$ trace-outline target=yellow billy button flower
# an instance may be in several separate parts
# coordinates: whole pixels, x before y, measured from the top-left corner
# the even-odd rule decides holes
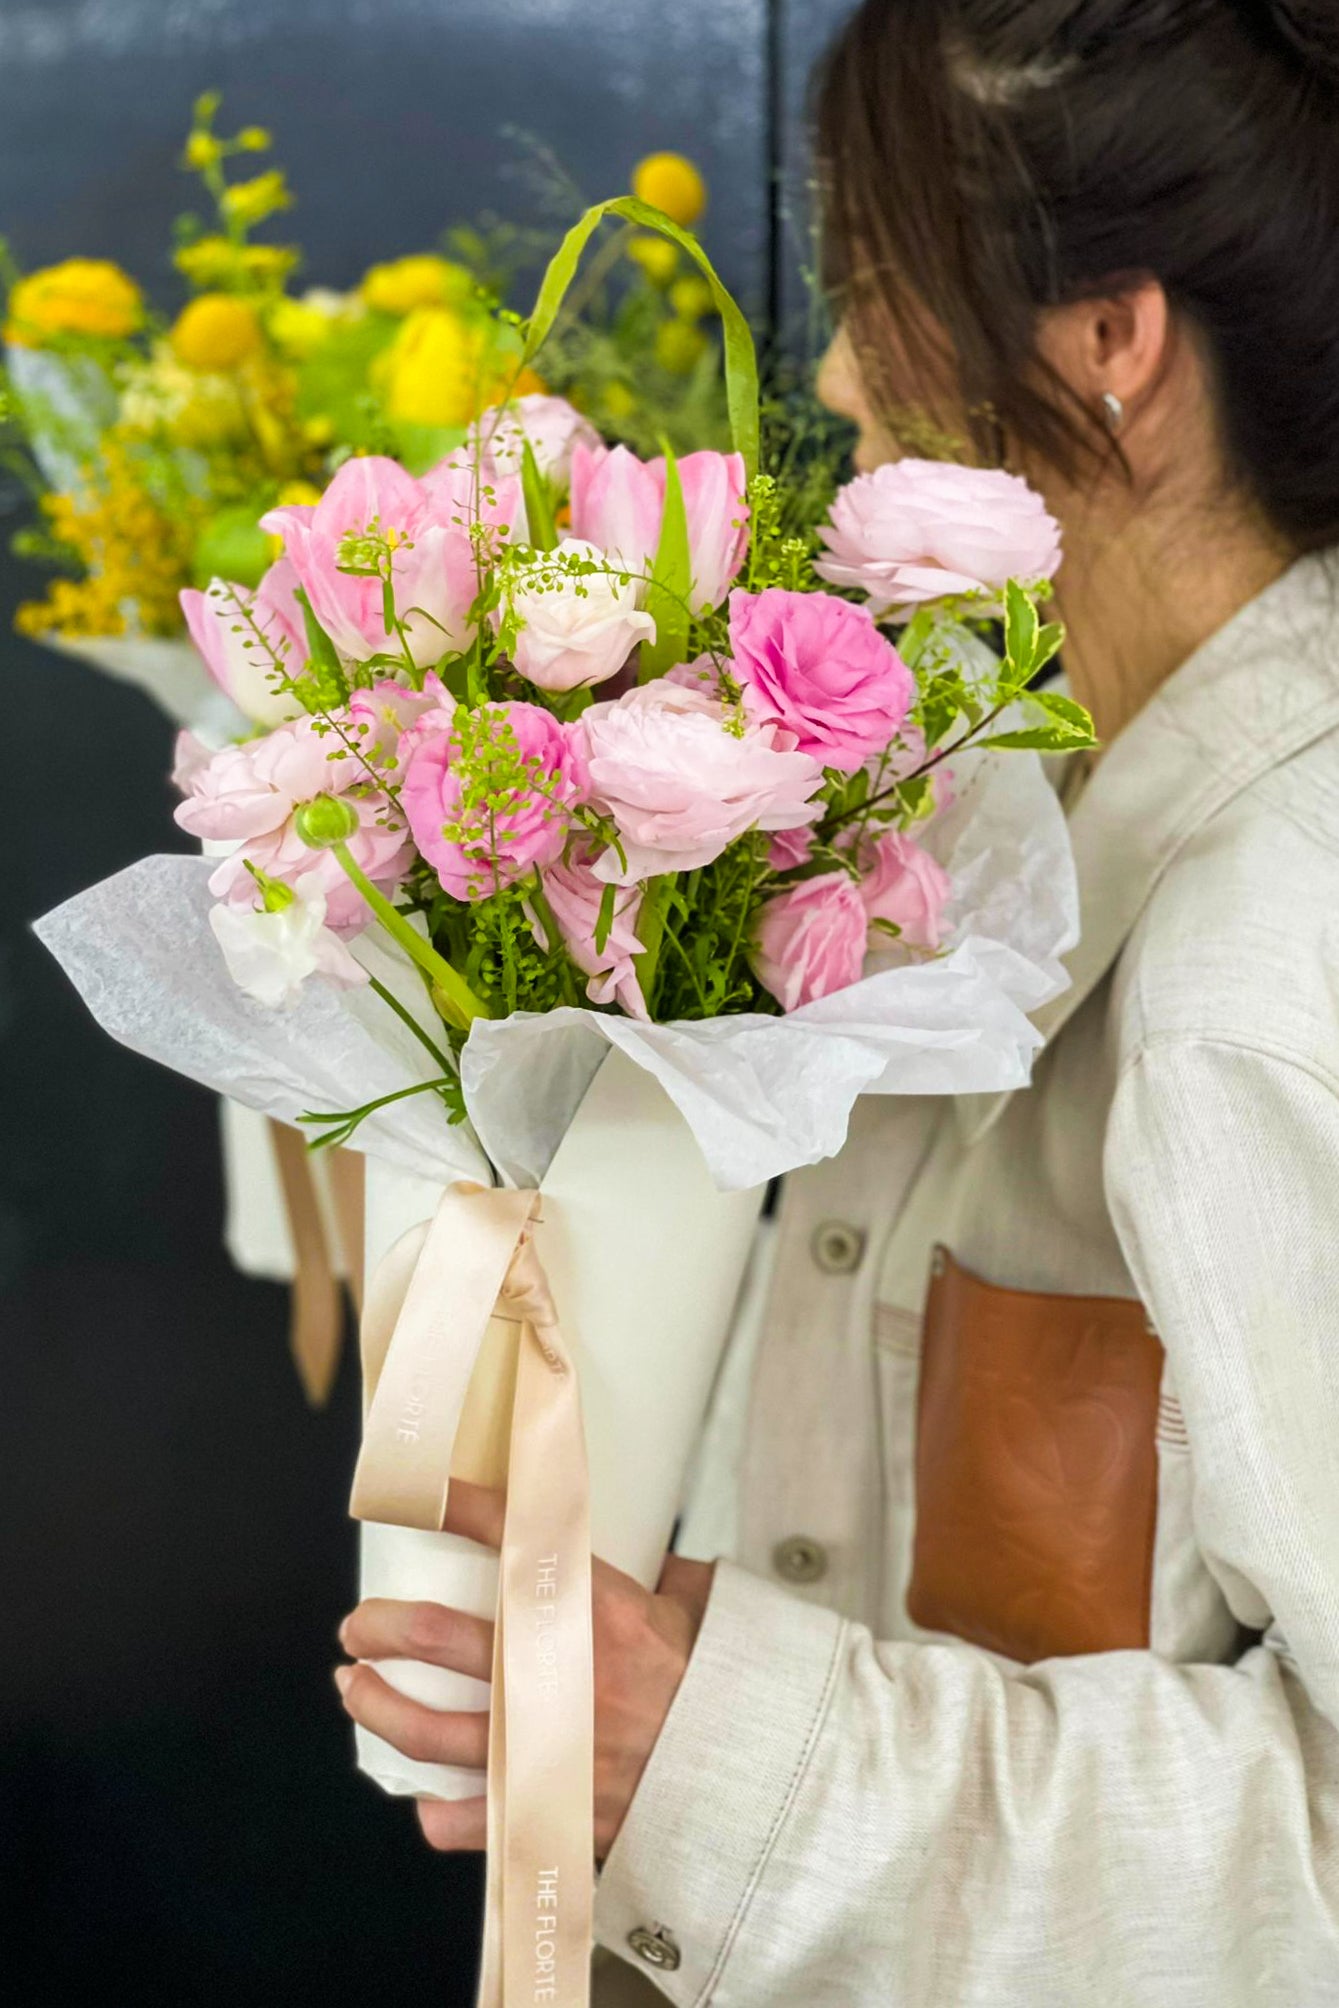
[[[646,156],[634,169],[631,184],[633,194],[640,200],[662,211],[682,227],[692,227],[706,207],[707,191],[703,176],[692,161],[677,152],[665,151]]]
[[[383,360],[387,411],[393,421],[432,426],[465,425],[475,416],[481,400],[479,334],[447,308],[422,306],[408,315]]]
[[[657,360],[666,371],[675,375],[689,376],[708,347],[708,337],[695,322],[679,319],[671,319],[661,323],[655,333],[655,352]]]
[[[627,254],[641,269],[650,283],[658,287],[667,287],[673,280],[678,270],[679,256],[677,247],[668,239],[655,233],[645,233],[634,236],[628,243]]]
[[[674,313],[682,319],[692,321],[701,319],[713,310],[714,302],[711,289],[707,281],[698,274],[686,274],[675,281],[669,290],[669,301]]]
[[[269,169],[254,177],[233,184],[224,190],[220,198],[220,207],[229,221],[245,229],[253,227],[275,214],[291,206],[292,198],[282,169]]]
[[[333,326],[332,315],[285,295],[277,298],[269,308],[267,319],[269,334],[276,345],[287,354],[300,359],[310,356],[329,340]]]
[[[435,254],[413,254],[372,266],[365,275],[361,285],[361,296],[369,309],[402,318],[421,307],[441,307],[462,306],[468,302],[474,292],[474,280],[467,268]]]
[[[73,258],[39,270],[20,280],[11,291],[5,339],[24,346],[39,347],[54,336],[79,335],[112,339],[126,338],[140,326],[143,316],[143,297],[136,283],[114,262],[94,259]]]
[[[199,372],[227,372],[260,351],[263,336],[255,309],[243,299],[221,293],[205,293],[188,303],[171,331],[171,345],[179,361]]]

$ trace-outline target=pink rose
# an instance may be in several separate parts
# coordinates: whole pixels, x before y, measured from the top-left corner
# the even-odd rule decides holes
[[[838,871],[806,880],[766,901],[757,915],[750,959],[756,977],[786,1012],[856,983],[863,973],[869,919],[859,893],[846,871]]]
[[[583,765],[571,730],[538,706],[516,702],[489,704],[436,724],[437,713],[428,714],[405,735],[406,761],[399,796],[418,850],[435,868],[445,890],[459,900],[480,900],[560,856],[572,827],[570,810],[584,795]]]
[[[753,708],[793,732],[796,744],[826,767],[854,773],[874,751],[885,748],[903,725],[916,693],[914,678],[890,643],[879,633],[869,612],[830,595],[770,588],[756,595],[738,590],[730,595],[730,633],[734,675],[750,694]]]
[[[415,665],[422,668],[465,648],[473,635],[468,613],[479,592],[479,561],[470,532],[471,523],[510,524],[523,521],[518,482],[482,485],[469,468],[444,463],[419,482],[391,459],[365,455],[345,462],[317,506],[297,505],[270,510],[261,526],[282,536],[288,556],[320,622],[339,652],[351,660],[402,652],[398,637],[385,631],[382,579],[342,571],[339,560],[346,539],[392,535],[391,576],[397,609]]]
[[[953,889],[949,875],[930,854],[905,833],[891,831],[876,840],[859,861],[867,868],[859,887],[859,896],[870,922],[882,921],[898,927],[902,943],[911,948],[937,950],[941,944],[943,913]]]
[[[358,814],[358,828],[347,841],[351,857],[371,881],[385,891],[394,887],[413,858],[404,825],[386,794],[376,787],[355,750],[347,714],[337,715],[335,727],[308,717],[280,726],[265,737],[221,750],[205,766],[189,765],[184,774],[189,792],[174,814],[179,825],[204,840],[232,842],[238,847],[221,862],[208,883],[216,897],[250,910],[254,905],[255,883],[247,864],[292,886],[308,873],[327,901],[326,923],[338,931],[359,930],[369,918],[365,901],[347,877],[332,851],[311,849],[297,834],[296,811],[321,795],[340,795]]]
[[[887,463],[845,485],[833,501],[829,524],[819,531],[829,553],[814,568],[829,583],[865,591],[876,615],[906,616],[922,603],[965,596],[980,604],[973,611],[998,611],[1002,587],[1011,579],[1026,583],[1052,579],[1060,561],[1060,530],[1039,495],[1021,478],[998,469],[978,469],[950,463],[908,459]]]
[[[569,487],[573,452],[579,443],[589,449],[601,448],[598,431],[564,398],[533,392],[503,405],[489,408],[473,423],[458,456],[468,462],[477,459],[492,478],[521,476],[525,444],[530,447],[539,471],[559,494]]]
[[[577,723],[595,801],[611,815],[624,849],[626,867],[611,847],[594,866],[599,878],[622,885],[659,874],[705,866],[748,829],[783,830],[813,821],[821,806],[813,799],[823,780],[820,766],[809,755],[794,749],[789,735],[775,724],[730,713],[704,690],[661,679],[629,692],[619,700],[592,705]]]
[[[269,727],[302,715],[303,707],[293,695],[278,688],[282,679],[301,676],[308,654],[301,610],[294,596],[300,580],[286,557],[272,564],[255,590],[214,578],[205,592],[190,587],[181,591],[180,600],[189,633],[211,676],[247,719]]]
[[[620,888],[615,895],[612,923],[603,949],[597,949],[595,938],[606,885],[593,875],[591,846],[580,846],[542,872],[543,891],[570,957],[589,978],[586,995],[596,1004],[617,1003],[626,1014],[645,1020],[649,1015],[634,963],[643,946],[636,932],[642,896],[640,887]],[[549,946],[543,925],[532,915],[536,937],[545,948]]]
[[[571,525],[573,535],[596,545],[637,575],[647,572],[658,548],[665,501],[666,465],[663,457],[644,463],[622,445],[609,451],[578,442],[572,458]],[[702,451],[684,456],[677,464],[685,504],[691,565],[693,612],[700,614],[720,605],[743,562],[748,541],[745,468],[741,455]]]

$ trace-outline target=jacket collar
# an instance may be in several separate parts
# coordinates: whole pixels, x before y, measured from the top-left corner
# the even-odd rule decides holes
[[[1162,686],[1105,751],[1068,817],[1079,891],[1080,940],[1065,959],[1071,985],[1033,1016],[1045,1039],[1052,1039],[1112,967],[1162,874],[1196,832],[1264,774],[1339,727],[1339,552],[1325,552],[1300,559],[1204,643]],[[1007,1094],[958,1098],[959,1114],[970,1141],[982,1135],[1011,1098]]]

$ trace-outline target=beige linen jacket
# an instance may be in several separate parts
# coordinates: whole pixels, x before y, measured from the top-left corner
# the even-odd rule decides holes
[[[789,1180],[750,1380],[747,1440],[734,1475],[734,1563],[722,1563],[688,1673],[600,1882],[597,1936],[676,2003],[831,2008],[1320,2008],[1339,1999],[1339,554],[1300,561],[1186,663],[1108,749],[1071,814],[1084,920],[1069,991],[1042,1014],[1047,1043],[1028,1092],[947,1104],[865,1100],[841,1158]],[[915,1518],[913,1461],[920,1319],[934,1243],[995,1285],[1142,1299],[1164,1346],[1149,1648],[1023,1664],[915,1627],[904,1607]],[[735,1355],[722,1382],[722,1402],[745,1379]]]

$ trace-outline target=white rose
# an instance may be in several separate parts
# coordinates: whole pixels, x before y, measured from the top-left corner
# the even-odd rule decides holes
[[[565,538],[553,552],[538,554],[513,575],[509,596],[510,609],[520,624],[512,654],[518,673],[542,689],[559,692],[605,682],[623,667],[635,646],[656,636],[655,619],[637,608],[637,583],[615,575],[606,556],[592,544]],[[584,575],[572,567],[571,560],[587,560],[604,569]]]
[[[318,973],[350,988],[368,981],[367,975],[342,940],[325,926],[326,899],[308,874],[293,889],[292,902],[276,912],[220,904],[212,908],[208,919],[232,978],[243,991],[271,1009],[296,1004],[305,980]]]

